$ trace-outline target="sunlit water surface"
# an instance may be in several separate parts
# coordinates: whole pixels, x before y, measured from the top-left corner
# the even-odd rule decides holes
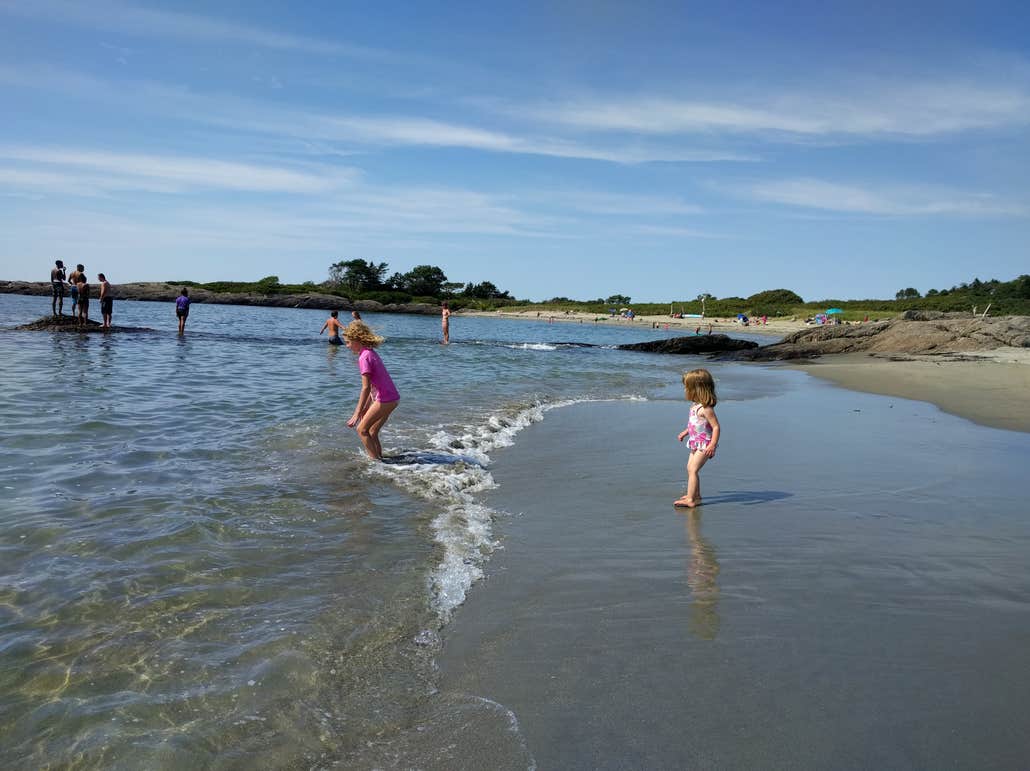
[[[345,424],[357,398],[359,379],[353,355],[318,336],[325,312],[194,304],[184,337],[179,337],[171,304],[115,302],[115,323],[150,331],[87,335],[13,330],[49,311],[49,298],[0,295],[0,555],[0,751],[6,768],[71,767],[168,768],[315,765],[345,759],[408,728],[407,718],[433,694],[440,631],[496,546],[491,522],[500,514],[481,504],[481,494],[494,486],[490,455],[556,406],[591,400],[639,399],[679,393],[678,373],[696,360],[617,351],[611,346],[673,334],[639,325],[620,327],[455,317],[451,346],[441,346],[438,317],[369,314],[366,320],[389,340],[380,351],[402,394],[402,402],[383,433],[384,446],[399,462],[372,465]],[[760,392],[761,371],[736,379],[723,399]]]

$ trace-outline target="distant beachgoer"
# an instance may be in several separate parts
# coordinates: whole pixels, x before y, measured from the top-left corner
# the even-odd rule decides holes
[[[191,302],[188,295],[188,289],[184,287],[181,291],[180,295],[176,300],[176,314],[178,321],[178,332],[180,335],[184,334],[185,323],[188,317]]]
[[[69,295],[71,302],[72,308],[71,312],[73,317],[78,315],[78,277],[84,270],[83,264],[78,264],[75,270],[70,273],[67,278],[69,285]]]
[[[77,276],[75,284],[77,291],[78,322],[79,326],[85,325],[88,320],[88,312],[90,296],[90,288],[86,276],[83,272],[77,271]]]
[[[339,335],[344,326],[338,321],[338,311],[333,310],[320,331],[320,335],[328,329],[330,334],[328,342],[333,345],[341,345],[343,341]]]
[[[687,427],[678,436],[679,441],[688,440],[689,456],[687,466],[688,485],[686,494],[675,501],[673,506],[683,506],[693,508],[701,503],[701,494],[699,472],[706,462],[715,455],[721,431],[714,409],[717,402],[714,380],[710,372],[704,369],[695,369],[684,374],[682,378],[686,398],[692,402]]]
[[[444,301],[442,304],[441,314],[442,324],[442,330],[443,344],[449,344],[449,320],[451,313],[448,302]]]
[[[100,288],[99,295],[102,318],[102,328],[106,329],[110,329],[112,325],[113,297],[112,289],[110,284],[107,280],[104,273],[99,273],[98,278],[100,282]]]
[[[352,310],[351,315],[353,320],[361,320],[361,315],[359,311],[355,309],[356,310]]]
[[[66,275],[63,261],[59,259],[55,261],[55,267],[51,270],[52,300],[52,315],[56,316],[63,314],[63,303]]]
[[[363,321],[352,321],[343,331],[343,337],[348,348],[358,356],[358,365],[362,378],[362,384],[357,405],[352,416],[347,422],[347,427],[355,427],[369,457],[375,460],[382,460],[383,456],[379,435],[382,428],[399,403],[400,396],[381,359],[375,350],[385,339],[376,334]]]

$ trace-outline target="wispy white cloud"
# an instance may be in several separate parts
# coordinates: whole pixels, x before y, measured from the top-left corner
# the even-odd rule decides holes
[[[369,148],[409,146],[459,148],[495,153],[536,155],[559,158],[605,161],[622,164],[637,164],[653,162],[751,162],[759,159],[755,154],[724,149],[687,148],[665,142],[591,142],[481,127],[458,121],[445,121],[405,114],[369,115],[325,112],[268,101],[258,101],[225,94],[198,93],[189,89],[136,80],[115,83],[85,75],[46,68],[16,68],[0,66],[0,82],[15,88],[32,88],[69,94],[140,112],[165,115],[206,125],[253,134],[296,138],[305,141],[333,142]]]
[[[891,82],[839,86],[838,90],[803,93],[782,92],[761,99],[730,101],[709,101],[667,96],[631,97],[615,96],[574,100],[518,110],[542,122],[593,132],[626,132],[647,135],[670,135],[700,133],[756,134],[813,137],[924,137],[970,130],[1030,125],[1030,87],[1024,82],[958,80]]]
[[[688,203],[677,197],[642,194],[629,194],[582,191],[544,191],[537,193],[528,193],[527,197],[532,198],[536,203],[545,205],[551,208],[569,209],[574,211],[591,215],[631,217],[670,217],[698,215],[704,211],[702,207]]]
[[[639,224],[632,226],[630,232],[641,236],[655,236],[663,239],[672,238],[723,239],[730,237],[726,235],[692,228],[668,226]],[[736,238],[740,236],[732,236]]]
[[[365,58],[380,58],[386,56],[385,52],[354,45],[346,45],[317,38],[272,31],[242,24],[188,13],[161,10],[105,0],[82,3],[71,0],[33,0],[27,3],[16,0],[0,0],[0,13],[55,22],[123,32],[148,37],[174,38],[202,42],[220,42],[239,43],[274,49],[299,51],[311,54],[359,56]]]
[[[1005,200],[994,195],[941,189],[902,187],[872,188],[809,178],[792,178],[758,182],[732,187],[721,186],[726,190],[758,201],[834,212],[892,216],[926,216],[947,215],[969,217],[1030,217],[1030,206],[1024,203]]]
[[[166,193],[211,190],[314,195],[328,192],[353,181],[358,173],[345,169],[300,170],[207,158],[121,153],[93,150],[28,146],[0,146],[0,161],[8,161],[0,170],[0,182],[9,187],[77,194],[95,194],[121,190],[135,190]]]

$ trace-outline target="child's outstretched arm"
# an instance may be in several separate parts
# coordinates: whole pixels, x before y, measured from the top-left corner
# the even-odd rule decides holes
[[[371,401],[371,383],[369,375],[362,373],[362,386],[357,405],[352,416],[347,422],[347,427],[354,427],[360,420],[366,411]]]
[[[717,447],[721,431],[720,425],[713,407],[704,407],[699,411],[708,421],[712,428],[712,437],[704,452],[708,458],[714,457]]]
[[[319,333],[321,335],[327,328],[329,324],[328,319],[325,324],[323,326]]]

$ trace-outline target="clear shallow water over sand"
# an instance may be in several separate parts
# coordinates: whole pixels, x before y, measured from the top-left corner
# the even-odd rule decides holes
[[[888,620],[941,611],[953,624],[986,635],[996,617],[1008,623],[1012,640],[1026,640],[1024,559],[1012,564],[1013,543],[1026,553],[1026,530],[1011,508],[1027,453],[1027,436],[977,428],[923,405],[843,392],[795,373],[757,367],[717,366],[727,449],[705,471],[705,498],[724,496],[691,530],[667,505],[681,490],[682,454],[673,439],[685,412],[677,373],[699,361],[564,344],[633,342],[666,334],[649,329],[452,319],[452,346],[438,346],[438,318],[370,315],[369,319],[389,340],[381,352],[404,397],[383,438],[387,450],[449,462],[369,464],[343,423],[353,409],[359,381],[352,355],[317,337],[324,312],[195,305],[184,339],[177,338],[171,305],[116,302],[115,323],[154,327],[155,332],[105,336],[10,331],[49,309],[46,298],[0,296],[0,469],[0,759],[4,768],[59,766],[118,768],[444,767],[551,767],[553,762],[633,766],[642,746],[667,745],[663,758],[678,758],[672,722],[638,721],[638,738],[621,750],[608,741],[603,759],[576,737],[599,738],[599,733],[540,734],[555,694],[540,684],[554,630],[536,633],[555,588],[550,571],[568,569],[587,598],[617,577],[636,638],[615,622],[601,638],[574,596],[560,635],[583,643],[569,650],[557,704],[574,726],[606,724],[590,707],[607,694],[581,666],[614,667],[629,692],[641,692],[671,666],[711,675],[706,710],[715,715],[717,690],[743,703],[767,681],[805,718],[806,691],[790,691],[816,660],[777,624],[796,624],[796,639],[844,624],[832,639],[850,639],[859,627],[848,608],[882,607]],[[470,636],[482,609],[500,608],[504,575],[539,590],[516,594],[531,605],[508,634],[531,640],[521,666],[498,659],[503,678],[525,683],[524,703],[487,681],[490,645],[478,647]],[[777,640],[772,680],[764,661],[731,656],[721,668],[644,655],[672,643],[768,649]],[[993,477],[937,448],[957,431],[977,447]],[[837,665],[860,659],[846,649],[820,663],[815,679],[831,682]],[[736,740],[727,723],[711,725],[712,748]],[[966,660],[950,632],[940,647],[945,662]],[[985,650],[998,663],[1024,649],[1003,643]],[[835,603],[810,590],[829,572]],[[497,574],[460,604],[483,569]],[[891,402],[917,417],[892,423]],[[869,574],[896,592],[883,594],[866,587]],[[826,724],[846,713],[844,690]],[[774,428],[787,451],[769,453]],[[888,559],[862,546],[891,544]],[[924,671],[941,672],[941,658],[929,658]],[[607,662],[595,655],[607,647],[620,656]],[[536,541],[521,527],[542,522]],[[715,517],[741,526],[723,533]],[[868,479],[858,462],[878,470]],[[914,653],[901,661],[915,672]]]
[[[155,330],[103,336],[11,330],[48,312],[49,298],[0,295],[0,469],[0,754],[5,768],[76,764],[86,767],[214,767],[307,765],[374,754],[410,726],[413,711],[432,694],[437,635],[494,549],[493,512],[479,497],[492,486],[491,455],[556,406],[586,399],[642,398],[674,381],[682,360],[559,344],[568,341],[610,345],[663,335],[657,331],[464,319],[452,321],[453,346],[440,347],[438,317],[369,315],[368,321],[390,339],[381,352],[404,397],[383,438],[387,451],[416,451],[447,463],[370,465],[344,422],[354,408],[359,381],[353,356],[316,335],[327,314],[313,311],[194,305],[184,338],[177,337],[172,304],[115,302],[115,323]]]

